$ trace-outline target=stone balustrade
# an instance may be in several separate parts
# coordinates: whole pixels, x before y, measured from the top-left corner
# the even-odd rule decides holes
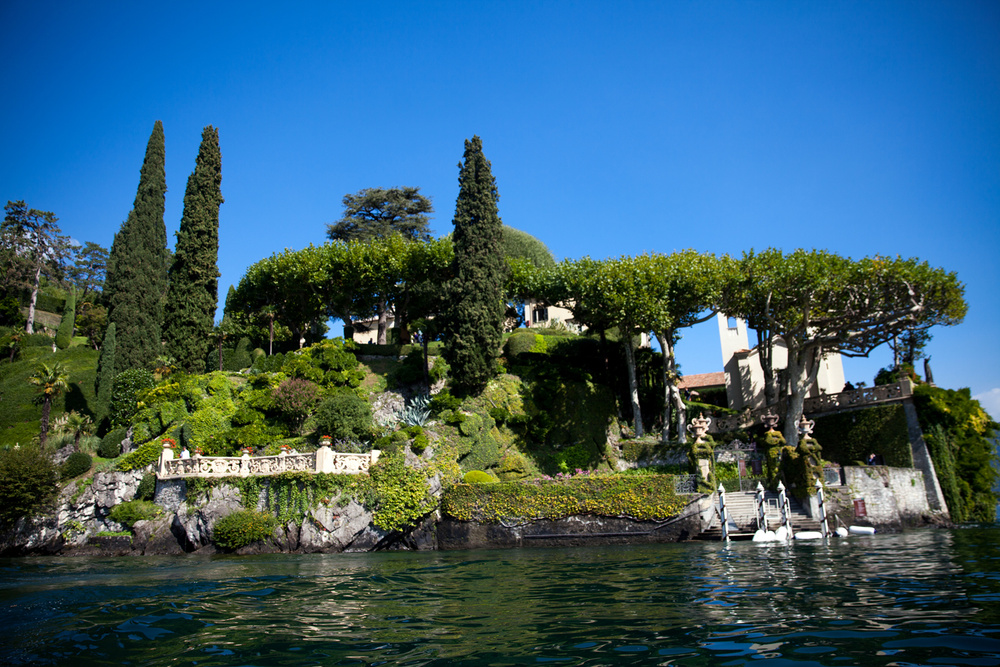
[[[912,383],[907,377],[899,383],[869,387],[806,398],[804,402],[803,412],[810,415],[897,401],[912,395]],[[782,400],[775,406],[767,406],[752,410],[748,409],[734,415],[713,418],[709,432],[719,433],[748,428],[761,422],[761,417],[771,410],[782,417],[785,412],[786,402]]]
[[[197,455],[191,458],[175,459],[171,448],[165,447],[160,457],[157,474],[160,479],[170,479],[194,477],[264,476],[290,472],[357,474],[369,472],[370,466],[378,460],[381,451],[377,450],[362,454],[354,453],[333,452],[328,446],[322,446],[314,453],[292,453],[282,452],[275,456],[252,456],[245,454],[240,457],[204,457]]]

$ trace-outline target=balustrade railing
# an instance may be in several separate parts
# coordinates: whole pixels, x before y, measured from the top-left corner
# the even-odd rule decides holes
[[[292,472],[357,474],[368,472],[370,466],[378,460],[380,451],[376,449],[364,454],[335,452],[323,445],[314,453],[281,453],[275,456],[252,456],[245,454],[240,457],[204,457],[197,455],[191,458],[173,459],[173,451],[166,446],[161,454],[157,474],[160,479],[192,477],[264,476]]]
[[[807,398],[804,402],[803,411],[809,415],[900,400],[912,395],[912,385],[908,378],[899,383],[864,388]],[[777,405],[745,410],[735,415],[713,418],[708,432],[715,433],[722,433],[734,430],[748,428],[760,422],[762,416],[770,411],[783,416],[786,408],[786,402],[783,398]]]

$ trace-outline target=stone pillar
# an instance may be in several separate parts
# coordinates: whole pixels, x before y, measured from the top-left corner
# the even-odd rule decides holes
[[[377,462],[380,456],[381,452],[380,450],[373,449],[370,453],[371,458],[370,459],[369,467]]]
[[[316,465],[315,472],[320,473],[333,473],[333,453],[329,446],[323,445],[316,451]]]
[[[161,451],[158,468],[158,475],[160,478],[167,476],[166,461],[174,459],[173,452],[168,443],[163,442],[163,448]]]

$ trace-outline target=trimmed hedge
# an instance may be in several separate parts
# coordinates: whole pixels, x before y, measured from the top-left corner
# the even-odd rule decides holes
[[[880,454],[885,465],[900,467],[912,467],[913,463],[908,436],[905,412],[902,405],[879,406],[821,417],[817,417],[813,436],[821,445],[823,458],[844,465],[852,465],[858,462],[866,462],[870,453]]]
[[[92,457],[84,452],[77,451],[71,454],[62,466],[61,473],[62,480],[66,480],[84,474],[90,470],[92,463]]]
[[[553,520],[575,515],[595,515],[613,517],[626,517],[638,520],[663,520],[678,515],[688,501],[674,492],[674,477],[663,475],[641,476],[599,476],[577,477],[562,481],[502,482],[494,484],[458,484],[449,488],[442,497],[441,511],[447,516],[459,520],[493,524],[509,519],[533,520],[544,519]]]
[[[163,447],[160,441],[150,441],[140,446],[134,451],[123,457],[115,465],[116,470],[124,472],[141,469],[158,461]]]

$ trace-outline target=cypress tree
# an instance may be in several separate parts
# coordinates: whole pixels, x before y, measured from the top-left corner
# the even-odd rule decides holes
[[[218,231],[219,209],[224,200],[221,193],[221,156],[216,128],[209,126],[204,129],[195,168],[188,181],[184,199],[184,209],[175,247],[174,260],[169,273],[169,286],[165,308],[164,337],[168,352],[185,371],[192,373],[203,373],[218,300]]]
[[[113,322],[108,325],[103,341],[98,363],[95,391],[97,397],[98,411],[102,416],[106,414],[109,407],[113,380],[116,374],[115,370],[116,362],[116,326]]]
[[[161,327],[166,286],[167,251],[166,246],[166,232],[163,218],[166,192],[164,139],[162,123],[157,120],[148,143],[133,208],[114,239],[109,255],[104,292],[109,305],[109,322],[117,324],[118,334],[116,363],[117,369],[151,368],[162,351]]]
[[[503,288],[506,270],[502,249],[502,226],[497,207],[498,194],[490,163],[482,153],[482,143],[478,135],[465,142],[464,164],[459,163],[459,193],[456,204],[453,239],[455,251],[454,278],[449,285],[447,310],[444,317],[445,343],[445,357],[451,367],[451,383],[460,392],[474,393],[482,390],[496,371],[496,358],[501,343],[504,311]]]
[[[74,328],[75,318],[75,304],[76,300],[75,289],[71,288],[65,303],[63,315],[56,333],[55,342],[59,349],[66,349],[71,345]]]

